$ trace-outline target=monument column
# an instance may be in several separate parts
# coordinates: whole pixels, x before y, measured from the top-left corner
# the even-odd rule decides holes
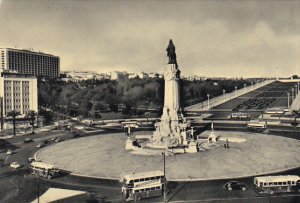
[[[165,84],[164,103],[164,114],[168,113],[171,117],[172,114],[177,114],[180,108],[180,104],[179,85],[179,80],[180,80],[178,72],[180,72],[179,71],[176,64],[168,64],[164,75],[165,75]]]

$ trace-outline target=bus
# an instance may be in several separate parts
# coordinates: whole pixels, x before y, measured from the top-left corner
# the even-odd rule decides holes
[[[267,125],[266,122],[262,122],[257,120],[251,120],[251,121],[247,123],[247,129],[250,130],[254,130],[260,132],[261,132],[267,129]]]
[[[267,108],[265,111],[266,114],[284,114],[285,112],[284,108],[282,107],[275,107],[271,108]]]
[[[164,174],[162,171],[151,171],[147,172],[139,173],[135,173],[128,175],[126,175],[119,181],[122,182],[122,195],[125,200],[126,201],[130,201],[134,200],[134,201],[152,197],[159,196],[163,195],[165,179]]]
[[[239,120],[245,119],[249,119],[250,117],[249,113],[239,112],[233,112],[232,114],[231,112],[230,119],[241,119]]]
[[[43,177],[50,179],[59,175],[59,169],[55,166],[54,165],[41,162],[38,162],[34,161],[36,162],[31,162],[29,165],[29,169],[31,173],[31,174],[35,174],[36,176]]]
[[[257,192],[261,194],[265,193],[271,195],[275,193],[292,192],[300,192],[300,177],[296,175],[280,175],[276,176],[267,176],[255,177],[254,180],[254,187]]]

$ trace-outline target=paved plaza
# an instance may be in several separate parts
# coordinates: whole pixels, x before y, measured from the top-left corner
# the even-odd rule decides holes
[[[221,147],[216,149],[192,154],[180,154],[166,157],[166,170],[168,180],[184,181],[234,178],[248,176],[252,176],[274,172],[287,170],[293,168],[300,167],[300,141],[292,139],[275,136],[252,133],[219,131],[215,131],[216,135],[226,139],[231,137],[233,142],[229,143],[230,149],[223,148],[223,141],[220,142]],[[51,163],[56,165],[60,168],[80,175],[106,178],[119,179],[121,175],[136,172],[140,172],[152,170],[163,170],[163,157],[132,154],[125,150],[125,142],[127,137],[122,133],[114,133],[80,138],[66,141],[52,145],[42,150],[37,154],[37,158],[47,163]],[[146,134],[152,132],[136,132],[139,134]],[[246,140],[243,142],[234,142],[234,140]]]

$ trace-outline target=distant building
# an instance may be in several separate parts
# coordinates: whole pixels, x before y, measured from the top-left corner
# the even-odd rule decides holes
[[[1,105],[1,110],[3,110],[3,115],[4,117],[10,112],[14,110],[24,116],[30,111],[38,112],[38,97],[37,78],[33,76],[21,74],[15,72],[9,71],[0,71],[0,98],[2,106]]]
[[[110,73],[111,78],[109,79],[113,80],[128,79],[128,75],[127,72],[115,71],[114,71]]]
[[[138,76],[138,74],[134,73],[129,73],[128,75],[128,79],[131,79],[139,77]]]
[[[59,78],[60,70],[60,58],[56,56],[50,54],[46,54],[41,52],[36,52],[28,50],[17,49],[7,48],[0,48],[0,68],[4,70],[12,70],[22,74],[27,74],[39,77],[55,78]]]
[[[149,74],[142,72],[138,74],[138,77],[141,79],[149,78]]]
[[[148,77],[149,75],[149,78],[158,78],[159,76],[159,74],[157,73],[149,73]]]

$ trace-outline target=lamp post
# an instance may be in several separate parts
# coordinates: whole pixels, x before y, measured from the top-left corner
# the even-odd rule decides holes
[[[0,97],[1,107],[0,105],[0,109],[1,113],[0,111],[1,115],[1,132],[3,129],[3,123],[4,125],[3,118],[3,97]]]
[[[289,103],[289,97],[290,93],[289,92],[287,93],[288,99],[288,107],[289,109],[289,105],[290,101]]]
[[[167,193],[166,192],[167,185],[166,178],[166,171],[165,156],[165,152],[166,151],[162,152],[163,156],[163,163],[164,177],[164,188],[163,193],[164,203],[168,202],[167,201],[166,198]]]
[[[237,92],[237,86],[235,86],[235,96]]]
[[[210,100],[209,99],[210,95],[208,94],[207,93],[208,101],[208,111],[210,108]]]
[[[40,188],[39,177],[37,177],[37,202],[40,203]]]

